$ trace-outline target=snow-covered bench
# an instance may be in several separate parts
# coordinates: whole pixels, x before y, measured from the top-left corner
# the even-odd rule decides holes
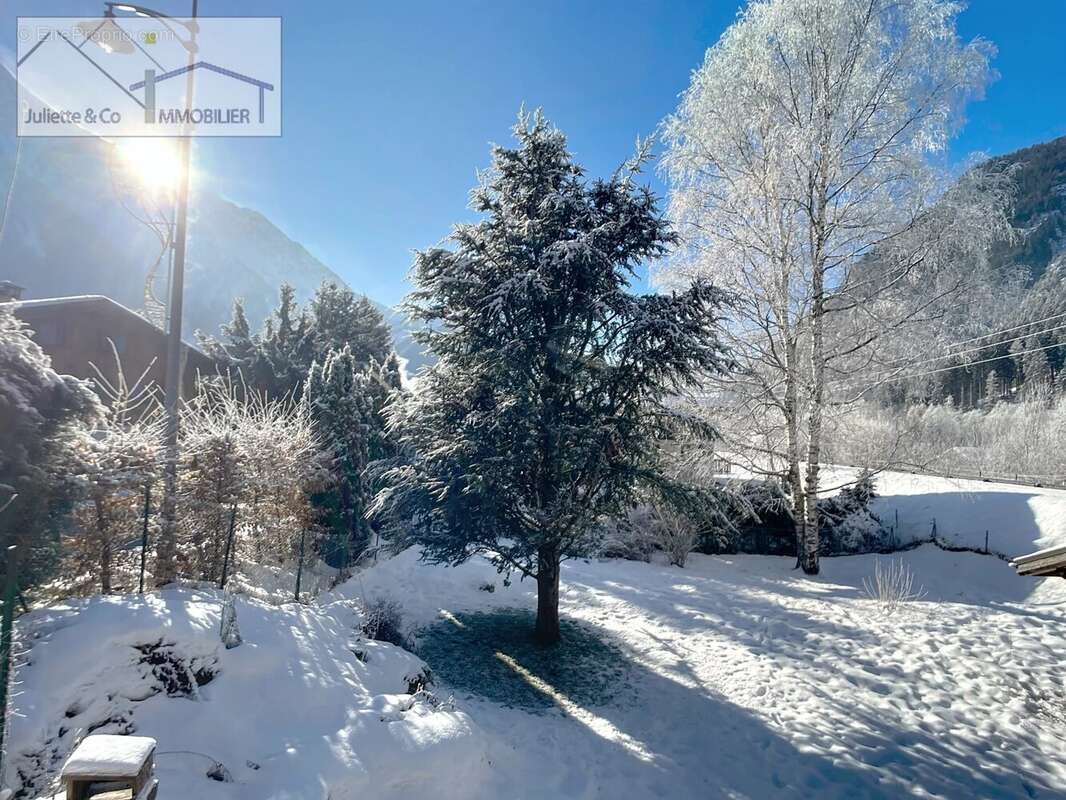
[[[147,737],[110,735],[88,735],[72,753],[63,768],[61,778],[66,800],[155,800],[158,783],[154,776],[154,759],[156,740]]]

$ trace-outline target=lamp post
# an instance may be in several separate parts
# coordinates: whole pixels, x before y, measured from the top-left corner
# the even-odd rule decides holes
[[[175,564],[176,548],[176,503],[178,460],[179,406],[181,390],[181,380],[183,291],[187,233],[189,180],[191,152],[191,138],[187,132],[179,141],[179,159],[181,166],[178,182],[174,254],[170,288],[166,350],[165,397],[165,456],[161,530],[156,549],[156,562],[155,582],[158,587],[172,582],[176,576]],[[105,15],[114,18],[116,10],[158,19],[172,31],[167,21],[169,16],[142,6],[123,3],[105,3]],[[193,37],[190,41],[182,43],[188,53],[188,66],[193,66],[196,51],[195,38],[198,27],[194,24],[185,26]],[[186,89],[186,107],[191,108],[194,69],[187,70]],[[192,0],[191,19],[196,20],[198,0]]]

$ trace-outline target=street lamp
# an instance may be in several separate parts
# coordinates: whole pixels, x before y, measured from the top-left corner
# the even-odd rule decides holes
[[[191,149],[190,137],[187,130],[179,143],[179,159],[181,167],[178,183],[174,255],[170,289],[166,354],[165,407],[166,420],[165,435],[164,487],[162,509],[162,524],[157,551],[156,585],[163,585],[175,579],[176,533],[176,504],[179,418],[178,413],[181,389],[181,378],[183,291],[187,233],[189,180]],[[186,85],[186,107],[191,107],[194,75],[195,35],[199,31],[196,23],[198,0],[192,0],[191,20],[187,23],[143,6],[124,3],[105,3],[105,17],[114,18],[116,10],[160,20],[168,29],[174,32],[167,20],[182,24],[193,37],[187,42],[181,41],[189,55]]]

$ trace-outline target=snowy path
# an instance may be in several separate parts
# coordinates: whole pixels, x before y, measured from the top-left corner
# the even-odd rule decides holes
[[[790,560],[762,557],[694,557],[687,570],[621,561],[568,564],[564,573],[564,613],[596,625],[617,637],[631,661],[633,689],[606,706],[538,716],[465,696],[459,702],[492,740],[493,783],[483,796],[527,798],[690,797],[1066,797],[1066,693],[1061,686],[1060,658],[1066,644],[1066,591],[1053,582],[1026,581],[995,559],[923,548],[904,556],[928,591],[925,600],[887,619],[860,593],[862,578],[873,571],[874,557],[826,559],[823,578],[811,581],[792,572]],[[448,611],[533,604],[529,582],[488,593],[476,590],[480,582],[500,579],[484,561],[450,569],[419,565],[410,551],[365,573],[354,590],[400,598],[414,626],[429,624]]]

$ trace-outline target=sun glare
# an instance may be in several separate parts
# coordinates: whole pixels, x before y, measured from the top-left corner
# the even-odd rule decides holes
[[[120,140],[116,146],[119,157],[128,173],[148,191],[158,194],[168,194],[175,191],[181,176],[181,163],[176,145],[172,141],[163,139],[138,139],[133,138]]]

